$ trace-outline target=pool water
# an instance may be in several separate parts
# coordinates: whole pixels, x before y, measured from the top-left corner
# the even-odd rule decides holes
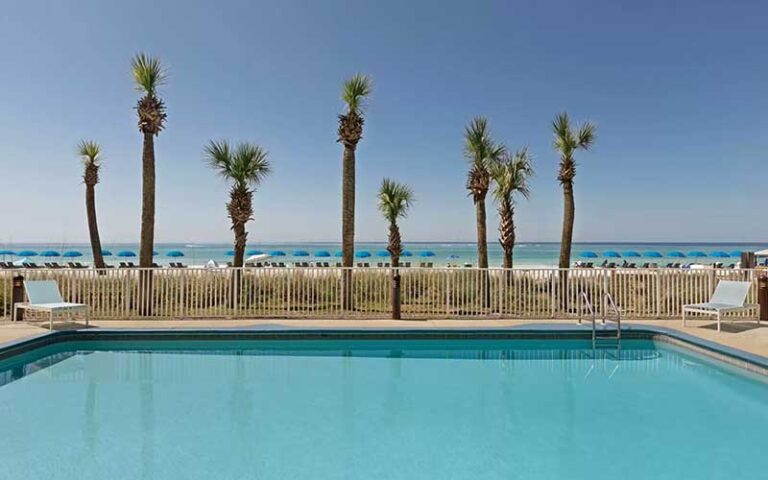
[[[52,345],[0,365],[0,479],[282,479],[489,479],[730,479],[765,478],[768,468],[768,382],[669,345],[641,340],[624,340],[620,354],[612,350],[593,352],[586,342],[561,340],[275,340],[271,341],[86,342]]]

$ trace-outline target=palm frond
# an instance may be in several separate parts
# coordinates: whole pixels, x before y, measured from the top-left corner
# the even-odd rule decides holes
[[[344,82],[342,92],[342,100],[347,104],[348,112],[355,112],[359,114],[364,110],[366,97],[371,94],[373,85],[372,79],[368,76],[359,73],[354,75]]]
[[[493,191],[493,195],[496,201],[500,203],[505,202],[512,203],[515,193],[519,194],[528,199],[530,194],[529,180],[533,176],[532,159],[528,151],[527,147],[523,147],[513,154],[505,152],[501,158],[491,164],[489,168],[490,174],[495,183],[495,187]]]
[[[155,95],[158,87],[164,84],[167,78],[167,72],[160,62],[158,58],[147,55],[143,53],[139,53],[132,58],[132,73],[138,91],[142,91],[151,96]]]
[[[259,186],[263,181],[271,172],[271,165],[268,159],[268,153],[259,145],[248,143],[239,143],[234,153],[234,171],[233,180],[242,185]]]
[[[496,144],[492,138],[486,117],[476,117],[471,120],[469,124],[465,129],[465,155],[469,161],[477,166],[483,166],[485,169],[491,163],[497,160],[506,151],[506,147],[502,144]]]
[[[412,207],[414,200],[413,190],[408,185],[386,178],[382,182],[378,195],[378,208],[383,215],[390,223],[394,223],[397,218],[403,218],[407,216],[408,210]]]
[[[230,179],[232,176],[233,159],[232,150],[227,140],[210,140],[208,145],[204,146],[204,155],[209,167],[216,171],[223,179]]]
[[[556,116],[552,124],[554,136],[554,147],[559,151],[565,155],[570,155],[570,152],[576,148],[576,140],[571,129],[568,115],[565,111]]]
[[[590,122],[586,122],[580,126],[576,135],[579,148],[586,150],[590,149],[594,143],[596,135],[596,129],[595,125]]]
[[[84,165],[100,165],[102,159],[101,156],[101,147],[99,143],[91,140],[82,140],[78,145],[78,154],[81,158]]]
[[[205,158],[210,167],[214,170],[223,178],[232,182],[241,189],[258,186],[271,171],[271,166],[268,159],[268,153],[258,145],[247,143],[241,143],[233,148],[227,140],[211,141],[204,149]]]

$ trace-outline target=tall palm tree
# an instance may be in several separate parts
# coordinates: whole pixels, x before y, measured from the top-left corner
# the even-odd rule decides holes
[[[230,192],[230,199],[226,206],[234,234],[234,252],[233,267],[242,267],[244,262],[244,255],[247,239],[246,223],[253,219],[253,197],[254,189],[260,185],[264,179],[271,171],[271,167],[267,153],[263,148],[257,145],[248,143],[241,143],[232,148],[227,140],[211,141],[205,148],[205,157],[210,167],[231,184]]]
[[[406,216],[414,201],[412,189],[407,185],[385,178],[382,182],[378,195],[378,208],[389,223],[388,250],[391,257],[392,265],[392,274],[391,281],[392,319],[401,319],[401,303],[400,286],[399,259],[402,253],[402,241],[397,220]]]
[[[361,74],[356,74],[343,83],[342,98],[347,108],[346,112],[338,115],[338,142],[342,143],[344,147],[343,157],[342,204],[342,239],[343,267],[352,267],[354,251],[355,209],[355,157],[357,145],[362,137],[364,121],[364,113],[365,101],[372,91],[372,82],[369,77]],[[342,301],[344,309],[352,309],[352,291],[351,287],[352,275],[351,269],[347,268],[342,277]]]
[[[155,205],[155,162],[154,139],[163,129],[166,118],[165,104],[157,95],[157,88],[164,84],[168,74],[157,58],[140,53],[132,59],[132,72],[137,91],[143,94],[137,103],[138,126],[143,135],[142,170],[142,207],[140,249],[140,267],[147,268],[152,266],[152,255],[154,239]]]
[[[95,194],[95,187],[99,180],[99,172],[102,160],[101,147],[97,142],[82,140],[78,146],[78,153],[81,158],[84,170],[83,177],[84,184],[86,185],[86,209],[90,240],[94,264],[97,269],[102,269],[106,267],[103,258],[97,221]]]
[[[132,60],[132,72],[137,91],[143,94],[137,103],[138,127],[143,135],[142,166],[142,205],[139,264],[143,269],[139,276],[139,312],[147,317],[152,311],[152,273],[151,269],[154,244],[155,202],[155,162],[154,139],[164,127],[167,116],[164,103],[157,95],[157,88],[165,82],[167,75],[158,58],[139,53]]]
[[[499,241],[503,250],[503,268],[508,269],[513,268],[513,250],[516,240],[514,219],[515,195],[518,194],[525,198],[529,198],[530,190],[528,182],[533,173],[531,158],[525,146],[513,155],[505,152],[498,161],[492,164],[490,168],[490,174],[495,184],[493,195],[497,203],[500,220],[499,229]]]
[[[592,123],[586,122],[576,128],[572,129],[568,115],[564,112],[556,116],[553,122],[554,140],[554,148],[560,155],[558,179],[563,188],[564,200],[564,212],[560,254],[559,259],[559,267],[564,269],[570,267],[570,262],[575,210],[573,190],[573,184],[576,173],[576,165],[573,155],[577,149],[588,150],[594,145],[596,129]]]
[[[475,204],[478,258],[479,267],[483,269],[480,275],[481,284],[479,285],[482,302],[482,306],[486,308],[490,305],[490,283],[487,270],[488,266],[487,241],[486,208],[485,201],[491,182],[489,166],[499,158],[506,150],[504,146],[497,143],[492,139],[486,117],[475,117],[465,129],[465,157],[471,162],[467,177],[466,187]]]

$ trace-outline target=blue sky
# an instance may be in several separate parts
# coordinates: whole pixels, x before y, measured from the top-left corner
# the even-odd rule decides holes
[[[343,79],[358,71],[374,77],[364,138],[358,149],[357,238],[362,241],[386,239],[386,226],[375,208],[375,192],[384,175],[411,183],[418,199],[412,214],[402,225],[405,240],[474,240],[474,209],[464,187],[466,163],[462,156],[462,129],[474,115],[487,115],[497,139],[515,148],[526,143],[535,157],[533,197],[517,207],[518,235],[522,241],[559,241],[562,195],[556,179],[557,156],[551,146],[550,122],[557,112],[567,110],[575,120],[590,119],[599,126],[595,151],[578,154],[576,241],[767,241],[768,225],[764,211],[768,184],[768,52],[764,37],[768,3],[755,1],[399,1],[122,1],[7,1],[0,17],[0,154],[2,169],[0,242],[88,240],[76,145],[81,138],[94,138],[104,146],[105,162],[97,197],[102,242],[139,241],[141,140],[133,109],[136,100],[129,69],[131,56],[140,50],[161,57],[171,76],[161,93],[169,107],[167,129],[157,138],[157,241],[228,242],[232,238],[225,210],[227,187],[202,162],[202,147],[210,138],[255,141],[269,150],[275,172],[255,195],[256,218],[249,226],[251,241],[337,241],[340,236],[341,146],[336,143],[336,115],[343,108],[338,95]],[[496,241],[496,216],[489,216],[489,241]]]

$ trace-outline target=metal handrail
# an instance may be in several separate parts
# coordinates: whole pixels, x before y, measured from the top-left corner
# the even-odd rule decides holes
[[[581,296],[586,305],[589,312],[591,316],[592,330],[592,346],[594,350],[596,343],[596,314],[594,309],[585,291],[581,291]],[[580,325],[582,322],[582,318],[580,314],[578,322]]]
[[[608,306],[612,310],[615,315],[615,321],[617,324],[617,340],[621,340],[621,315],[620,311],[617,307],[613,298],[611,294],[607,292],[605,292],[604,296],[607,301]]]

